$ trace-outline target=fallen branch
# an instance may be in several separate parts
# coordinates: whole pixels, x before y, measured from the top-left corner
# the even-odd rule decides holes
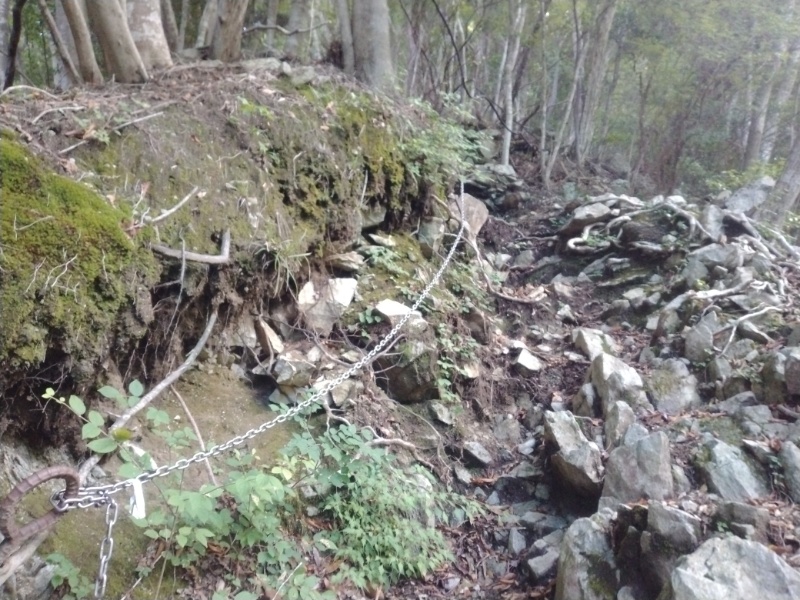
[[[141,397],[138,403],[124,412],[109,428],[108,433],[111,434],[126,426],[132,417],[145,408],[166,389],[176,381],[193,365],[206,343],[217,320],[218,315],[216,311],[212,314],[199,340],[186,359],[179,367],[170,373],[160,382],[153,387],[150,392]],[[99,463],[101,456],[94,454],[81,465],[79,472],[83,483],[90,471]]]
[[[45,96],[53,100],[59,100],[59,97],[49,93],[39,88],[33,86],[25,85],[15,85],[7,88],[0,93],[0,97],[5,95],[14,91],[23,91],[25,90],[43,94]]]
[[[43,111],[32,120],[31,125],[35,124],[42,118],[48,114],[55,112],[68,111],[78,111],[85,110],[85,107],[81,106],[66,106],[62,107],[51,108]]]
[[[279,25],[268,25],[257,23],[243,30],[241,35],[246,35],[255,31],[266,30],[275,30],[285,35],[290,36],[300,33],[309,33],[315,29],[331,24],[327,21],[324,21],[304,29],[287,30],[287,29]]]
[[[768,306],[753,313],[750,313],[738,318],[732,323],[727,326],[731,328],[731,332],[727,342],[720,353],[720,357],[724,356],[733,342],[739,326],[747,320],[753,319],[772,311],[781,311],[781,308],[772,306]]]
[[[208,264],[227,264],[230,259],[229,255],[230,251],[230,231],[226,230],[223,234],[221,246],[221,251],[219,255],[212,255],[202,254],[177,250],[158,244],[151,244],[151,250],[166,256],[183,260]]]
[[[174,386],[169,387],[175,396],[183,409],[193,429],[201,450],[201,451],[206,452],[206,447],[201,432],[186,403]],[[218,482],[214,474],[209,460],[206,458],[203,462],[205,466],[211,482],[216,487],[218,487]]]
[[[114,127],[109,131],[114,132],[118,132],[124,128],[131,125],[148,120],[155,117],[162,115],[164,111],[160,111],[155,113],[131,120]],[[66,154],[96,138],[87,138],[89,139],[84,139],[66,148],[59,151],[58,154],[61,155]]]
[[[155,217],[150,217],[146,215],[142,215],[142,223],[155,224],[165,219],[177,211],[193,197],[198,193],[199,189],[196,185],[183,199],[170,209]]]

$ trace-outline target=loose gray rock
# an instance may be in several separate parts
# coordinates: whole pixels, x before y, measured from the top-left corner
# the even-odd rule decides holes
[[[602,402],[603,414],[607,415],[609,409],[613,402],[620,401],[627,402],[635,412],[652,410],[652,406],[647,399],[643,382],[637,371],[618,358],[604,352],[593,358],[591,369],[591,381],[594,385]]]
[[[617,567],[609,541],[609,533],[613,512],[603,510],[589,518],[578,519],[568,528],[561,545],[560,556],[558,561],[555,600],[614,600],[619,583]]]
[[[540,372],[543,367],[541,360],[532,354],[526,349],[523,348],[513,363],[516,371],[521,375],[525,377],[530,377],[535,375]]]
[[[787,391],[789,395],[800,395],[800,347],[788,347],[783,349],[783,353],[787,356],[784,368],[784,375]]]
[[[657,368],[652,371],[647,380],[647,386],[656,409],[660,412],[670,415],[677,415],[697,407],[701,404],[701,399],[697,390],[697,378],[690,373],[685,363],[677,359],[667,359]]]
[[[492,456],[489,452],[483,445],[476,441],[472,441],[470,442],[466,442],[463,447],[465,453],[465,457],[480,466],[484,467],[489,466],[494,462]]]
[[[430,411],[435,420],[446,425],[452,425],[454,421],[450,410],[441,403],[436,401],[434,401],[429,404]]]
[[[502,444],[515,445],[519,443],[521,439],[521,429],[518,421],[510,415],[499,415],[496,419],[492,429],[493,435],[496,441]]]
[[[599,494],[604,472],[600,450],[596,444],[588,440],[581,430],[574,416],[568,412],[546,412],[545,417],[545,439],[557,449],[552,458],[552,462],[554,469],[565,485],[582,495],[591,497]]]
[[[741,450],[721,441],[712,438],[707,440],[696,460],[697,467],[703,474],[710,490],[718,494],[725,500],[742,502],[766,495],[769,491],[762,474],[756,472],[745,459]]]
[[[588,225],[606,220],[611,214],[611,209],[601,202],[595,202],[577,207],[570,220],[560,229],[559,233],[564,236],[570,236],[579,233]]]
[[[538,556],[527,560],[525,564],[530,574],[531,581],[534,583],[540,583],[545,581],[551,577],[556,573],[559,557],[559,551],[552,549],[547,551],[544,555]]]
[[[606,440],[606,448],[615,448],[619,446],[630,426],[634,424],[636,420],[634,412],[627,403],[620,401],[616,401],[611,406],[608,412],[604,425],[604,429]]]
[[[768,510],[764,508],[738,502],[725,502],[719,508],[717,514],[717,519],[725,523],[733,531],[739,530],[752,532],[750,538],[763,543],[767,543],[770,514]]]
[[[438,251],[445,233],[446,225],[445,220],[437,217],[429,217],[420,223],[417,235],[420,249],[424,257],[429,259]]]
[[[676,508],[666,506],[656,502],[649,505],[647,517],[647,530],[643,532],[640,540],[643,570],[647,576],[657,582],[656,589],[661,589],[667,582],[679,558],[693,551],[699,546],[701,533],[701,522],[699,518]]]
[[[683,334],[685,346],[684,351],[685,357],[691,361],[696,362],[703,362],[707,360],[712,352],[714,344],[714,335],[721,327],[719,323],[715,312],[709,312],[693,327],[688,330]]]
[[[601,415],[601,404],[600,400],[597,396],[594,386],[590,383],[586,383],[581,386],[579,390],[573,398],[572,405],[573,413],[577,416],[588,417],[593,418]]]
[[[796,503],[800,502],[800,448],[792,442],[787,440],[783,442],[781,450],[779,455],[783,468],[787,487],[792,500]]]
[[[527,543],[523,529],[517,528],[512,528],[509,530],[508,543],[507,547],[510,554],[514,556],[521,554],[527,548]]]
[[[651,434],[630,445],[617,448],[610,453],[606,466],[606,476],[599,507],[615,508],[617,504],[637,501],[643,498],[661,500],[671,497],[674,491],[671,467],[671,457],[668,437],[662,430]]]
[[[595,359],[598,355],[604,352],[616,357],[620,350],[618,345],[614,339],[601,331],[596,329],[586,328],[581,327],[573,330],[572,335],[573,344],[579,349],[591,360]]]
[[[732,211],[747,213],[764,202],[776,183],[772,177],[764,176],[759,179],[746,185],[733,193],[725,202],[724,207]]]
[[[352,301],[356,291],[357,280],[349,278],[329,279],[318,287],[311,281],[307,282],[301,289],[297,298],[299,310],[304,318],[306,325],[320,335],[330,335],[334,325]]]
[[[786,378],[786,366],[787,358],[785,354],[781,352],[772,352],[768,354],[760,372],[761,385],[755,388],[759,398],[763,402],[767,404],[780,404],[786,401],[788,394],[788,388]]]
[[[659,596],[659,600],[749,600],[758,599],[781,600],[800,600],[800,575],[775,553],[760,543],[742,540],[736,537],[711,538],[701,545],[699,549],[681,560],[671,574],[669,583]]]

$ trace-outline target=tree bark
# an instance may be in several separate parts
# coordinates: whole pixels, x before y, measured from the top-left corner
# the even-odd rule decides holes
[[[504,167],[509,165],[511,143],[514,125],[514,96],[513,92],[514,82],[514,74],[527,12],[527,5],[524,0],[517,0],[509,6],[510,26],[511,36],[509,40],[509,51],[504,67],[503,83],[504,93],[504,100],[503,137],[500,162]]]
[[[7,55],[10,37],[9,17],[10,5],[10,0],[0,0],[0,77],[3,77],[7,69]]]
[[[339,29],[342,53],[343,69],[346,74],[350,75],[354,75],[355,71],[354,62],[353,37],[351,28],[350,13],[347,0],[335,0],[336,13],[339,23]]]
[[[126,2],[128,28],[144,68],[148,72],[154,69],[166,68],[172,66],[172,61],[170,51],[162,21],[162,0],[137,0]],[[167,4],[170,0],[164,0]]]
[[[66,86],[62,85],[62,89],[66,89],[72,85],[77,84],[81,82],[81,78],[73,61],[70,53],[70,49],[61,34],[55,19],[49,9],[45,0],[38,0],[39,8],[51,34],[58,53],[60,63],[55,70],[56,74],[63,73],[67,74]],[[58,78],[57,74],[54,79]]]
[[[756,220],[762,221],[778,229],[783,228],[787,215],[796,208],[800,197],[800,138],[798,138],[793,145],[785,167],[772,192],[764,203],[756,209],[755,216]]]
[[[742,170],[746,170],[752,166],[759,160],[770,102],[775,81],[775,73],[780,65],[780,55],[776,54],[771,66],[767,71],[766,76],[756,95],[755,103],[750,112],[750,122],[748,130],[746,147],[742,163]]]
[[[577,106],[573,109],[574,125],[575,129],[574,134],[573,149],[579,169],[583,165],[593,141],[595,115],[599,106],[609,58],[609,38],[617,7],[618,0],[607,0],[599,8],[597,16],[590,15],[595,25],[589,29],[591,37],[583,42],[588,46],[583,52],[586,57],[586,64],[582,74],[583,79],[580,93],[576,98]]]
[[[210,45],[214,29],[214,24],[216,20],[218,0],[207,0],[199,23],[195,46],[197,48],[205,47]]]
[[[284,54],[287,59],[302,61],[305,57],[305,53],[307,49],[308,29],[310,10],[310,0],[293,0],[287,26],[289,33],[284,45]]]
[[[219,0],[216,23],[212,39],[210,57],[223,62],[232,62],[238,60],[241,54],[242,29],[249,0]]]
[[[102,48],[108,65],[117,81],[124,83],[140,83],[148,80],[148,74],[130,32],[124,11],[118,2],[114,1],[101,2],[89,1],[87,7],[90,20],[94,31]]]
[[[1,74],[3,77],[2,89],[5,89],[13,85],[16,74],[16,68],[17,56],[22,30],[22,11],[27,0],[15,0],[14,4],[11,10],[11,25],[8,43],[8,51],[5,72]]]
[[[791,48],[782,74],[777,84],[772,107],[767,117],[764,129],[764,133],[761,151],[761,162],[768,163],[772,159],[780,128],[780,123],[787,104],[791,97],[796,85],[800,68],[800,40],[795,40]]]
[[[161,16],[164,32],[170,52],[177,52],[183,49],[178,43],[180,38],[177,21],[171,0],[160,0]]]
[[[395,79],[391,53],[390,32],[390,17],[387,0],[354,0],[353,5],[352,26],[354,42],[354,56],[356,77],[370,86],[381,91],[388,92],[394,88]]]
[[[268,28],[266,34],[265,45],[269,53],[274,51],[275,29],[277,22],[278,11],[279,11],[280,0],[268,0],[267,11],[267,21],[266,23]]]

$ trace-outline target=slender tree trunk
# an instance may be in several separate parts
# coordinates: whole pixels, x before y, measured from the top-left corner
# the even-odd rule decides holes
[[[503,43],[503,49],[500,60],[500,64],[497,73],[493,97],[493,106],[496,111],[499,107],[501,98],[501,94],[503,90],[503,77],[506,70],[506,66],[511,40],[506,36]]]
[[[72,63],[76,67],[77,78],[73,81],[70,75],[67,71],[67,67],[60,60],[55,71],[54,80],[54,87],[59,90],[64,90],[68,89],[75,83],[79,84],[83,82],[82,78],[79,71],[77,71],[78,59],[74,41],[72,35],[62,2],[56,2],[54,16],[56,28],[66,48],[68,54]]]
[[[138,0],[126,2],[128,28],[146,73],[154,69],[166,68],[172,66],[171,54],[162,22],[162,0]]]
[[[343,66],[344,73],[352,76],[355,73],[354,60],[353,37],[351,27],[350,13],[347,0],[335,0],[335,5],[337,17],[339,24],[339,33],[341,42]],[[413,52],[413,46],[411,51]]]
[[[198,26],[198,30],[195,45],[196,48],[206,47],[210,45],[216,19],[218,4],[218,0],[207,0]]]
[[[113,1],[101,2],[90,1],[86,4],[93,29],[103,50],[107,62],[117,81],[124,83],[139,83],[148,80],[148,74],[140,56],[128,26],[125,14],[119,3]]]
[[[587,62],[584,70],[585,80],[582,87],[579,107],[574,108],[575,125],[575,137],[573,148],[579,169],[585,161],[593,140],[595,116],[600,103],[610,53],[609,44],[609,38],[617,7],[618,0],[606,0],[599,9],[599,13],[594,20],[595,25],[591,30],[591,36],[585,43],[589,46],[584,50]]]
[[[800,40],[795,40],[792,45],[782,75],[777,84],[773,105],[767,117],[764,129],[764,133],[761,151],[761,162],[768,163],[772,158],[780,127],[780,123],[787,105],[795,89],[800,69]]]
[[[267,13],[267,28],[265,44],[268,50],[272,51],[274,50],[275,30],[277,23],[277,19],[280,1],[278,0],[268,0]]]
[[[160,0],[162,24],[170,52],[178,52],[184,48],[178,44],[180,35],[179,34],[178,26],[171,0]]]
[[[756,95],[755,103],[750,112],[750,120],[747,137],[747,142],[742,163],[742,170],[746,170],[755,164],[760,156],[767,116],[769,110],[772,93],[775,82],[775,71],[780,67],[780,55],[776,54],[771,67],[767,70],[766,77]]]
[[[79,71],[84,82],[95,85],[101,84],[103,80],[99,67],[96,60],[92,44],[85,7],[77,0],[61,0],[66,18],[68,22],[75,46]]]
[[[10,0],[0,0],[0,78],[4,77],[7,69],[7,55],[9,46],[10,34],[9,18],[10,10]]]
[[[772,192],[764,203],[757,208],[755,214],[756,219],[779,229],[783,228],[788,213],[797,208],[800,197],[800,137],[793,145],[785,167]]]
[[[81,82],[80,76],[74,63],[68,46],[62,37],[55,19],[49,9],[45,0],[38,0],[39,8],[43,18],[49,29],[58,54],[59,60],[55,70],[54,83],[60,73],[66,74],[67,81],[67,85],[64,89]]]
[[[390,17],[387,0],[354,0],[353,4],[352,25],[354,40],[354,50],[355,72],[358,78],[374,88],[387,92],[393,90],[395,79],[391,53],[390,30]]]
[[[509,14],[513,15],[510,25],[511,37],[509,41],[510,47],[504,70],[504,128],[500,163],[505,166],[509,165],[511,143],[514,126],[514,96],[513,92],[515,68],[519,51],[522,34],[524,28],[527,10],[527,5],[524,0],[517,0],[509,9]]]
[[[8,53],[5,72],[3,74],[3,80],[2,89],[5,89],[13,85],[16,75],[17,55],[22,34],[22,11],[27,0],[15,0],[11,10],[11,23],[8,47]]]
[[[219,0],[216,23],[211,45],[211,58],[227,62],[237,61],[241,55],[242,29],[249,0]]]
[[[287,28],[289,31],[289,35],[285,42],[284,49],[284,54],[288,59],[295,60],[304,60],[307,47],[307,41],[309,34],[308,30],[310,13],[310,4],[311,0],[293,0],[289,17]]]
[[[190,0],[181,0],[181,14],[178,32],[177,51],[181,51],[185,48],[186,38],[186,32],[188,24],[189,16]]]

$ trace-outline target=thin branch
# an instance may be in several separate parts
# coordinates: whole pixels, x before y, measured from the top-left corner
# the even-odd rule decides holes
[[[185,204],[200,190],[196,185],[183,199],[170,209],[155,217],[149,217],[145,215],[141,218],[143,223],[155,224],[163,220],[171,215],[181,208]]]
[[[304,29],[288,30],[281,26],[277,25],[266,25],[261,23],[257,23],[243,30],[242,35],[246,35],[259,30],[276,30],[285,35],[290,36],[302,33],[307,33],[321,27],[329,25],[330,21],[324,21]]]
[[[34,118],[31,122],[32,125],[35,124],[42,118],[46,115],[55,112],[59,112],[68,110],[77,111],[85,110],[85,107],[81,106],[67,106],[65,107],[58,107],[47,109],[42,112]]]
[[[118,132],[124,128],[131,125],[145,121],[163,114],[163,110],[155,113],[131,120],[114,127],[109,131],[114,132]],[[89,142],[95,138],[88,138],[59,151],[58,154],[61,155],[66,154],[75,149]]]
[[[150,392],[141,397],[138,403],[124,412],[109,428],[108,433],[112,434],[116,431],[126,426],[132,417],[145,408],[166,389],[181,377],[195,362],[206,343],[217,320],[218,314],[216,310],[211,315],[205,329],[197,343],[185,360],[179,367],[170,373],[160,382],[152,388]],[[95,454],[85,461],[78,470],[83,483],[91,470],[99,463],[101,456]]]
[[[736,320],[728,326],[731,328],[731,333],[727,342],[720,353],[720,357],[722,357],[726,354],[734,340],[739,326],[747,320],[753,319],[772,311],[781,311],[781,308],[772,306],[768,306],[755,312],[744,315]]]
[[[185,260],[207,264],[227,264],[230,259],[229,255],[230,251],[230,231],[226,230],[223,235],[221,247],[221,251],[219,255],[210,255],[191,252],[185,252],[157,244],[151,244],[151,250],[170,257]]]
[[[205,453],[206,447],[201,432],[186,403],[180,394],[173,385],[170,389],[181,405],[193,429],[201,450]],[[207,458],[203,461],[211,482],[216,488],[219,484],[214,474],[209,460]]]
[[[14,86],[11,86],[0,92],[0,97],[1,97],[13,91],[22,91],[26,90],[42,94],[47,97],[53,100],[60,100],[60,98],[46,91],[36,87],[28,85],[18,85]]]

